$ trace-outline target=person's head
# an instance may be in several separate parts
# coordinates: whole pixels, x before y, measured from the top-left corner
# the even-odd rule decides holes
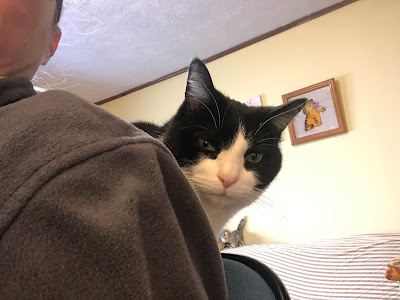
[[[45,65],[54,54],[57,48],[61,35],[61,31],[58,26],[58,24],[61,14],[63,0],[0,0],[0,77],[23,77],[28,79],[32,78],[41,64]]]

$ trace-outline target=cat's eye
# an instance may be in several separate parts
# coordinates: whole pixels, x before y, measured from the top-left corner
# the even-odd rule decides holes
[[[262,160],[263,156],[263,154],[259,153],[250,153],[245,156],[245,160],[248,162],[255,164],[260,162]]]
[[[207,141],[201,138],[199,138],[199,143],[202,148],[208,151],[215,152],[216,150],[216,148]]]

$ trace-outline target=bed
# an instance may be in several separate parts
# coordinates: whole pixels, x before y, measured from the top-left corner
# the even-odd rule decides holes
[[[361,235],[344,238],[294,244],[274,244],[254,245],[224,250],[222,252],[249,256],[266,265],[278,274],[288,290],[292,300],[322,300],[347,299],[400,300],[399,282],[390,281],[385,278],[385,272],[388,262],[400,254],[400,233],[394,234],[379,234]]]

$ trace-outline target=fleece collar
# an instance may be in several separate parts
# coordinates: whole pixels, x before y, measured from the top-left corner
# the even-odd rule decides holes
[[[13,103],[22,99],[30,97],[36,94],[30,81],[24,78],[0,78],[0,106],[4,106]]]

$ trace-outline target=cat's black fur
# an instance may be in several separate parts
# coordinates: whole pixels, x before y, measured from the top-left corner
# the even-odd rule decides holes
[[[143,122],[134,122],[133,124],[138,128],[144,131],[150,135],[155,138],[162,138],[163,133],[164,134],[166,126],[161,127],[149,122],[141,121]]]
[[[254,152],[263,153],[264,157],[258,164],[252,164],[246,161],[244,168],[255,171],[258,175],[259,183],[256,188],[264,190],[280,171],[282,156],[278,147],[281,133],[297,113],[301,111],[307,99],[299,99],[277,107],[249,107],[244,104],[230,99],[214,88],[210,74],[204,64],[198,59],[194,59],[189,68],[188,84],[186,90],[185,99],[174,117],[161,127],[148,122],[138,122],[133,124],[147,132],[154,137],[159,138],[162,134],[162,140],[172,152],[180,166],[184,167],[192,164],[202,155],[215,159],[221,149],[229,145],[236,134],[241,123],[245,127],[246,137],[252,140],[253,147],[249,148],[248,153]],[[199,144],[199,136],[216,147],[216,152],[205,151]],[[264,122],[270,119],[257,131]]]
[[[190,65],[186,90],[185,99],[175,115],[162,127],[146,122],[133,123],[138,127],[164,142],[171,151],[198,195],[204,207],[216,237],[226,222],[240,210],[254,202],[277,175],[281,167],[282,156],[278,146],[281,133],[295,116],[302,110],[307,99],[299,99],[277,107],[249,107],[244,104],[230,99],[214,88],[210,75],[205,65],[198,59],[194,59]],[[255,162],[254,158],[262,155],[262,159]]]

